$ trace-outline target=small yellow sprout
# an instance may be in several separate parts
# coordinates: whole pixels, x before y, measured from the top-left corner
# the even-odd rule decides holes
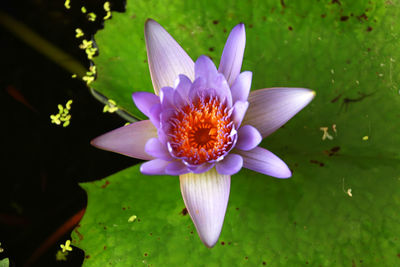
[[[118,108],[116,102],[113,100],[109,99],[107,103],[104,107],[103,109],[103,113],[107,112],[112,113],[113,113],[118,110]]]
[[[73,100],[69,100],[68,102],[67,100],[66,107],[69,111],[71,109],[71,105],[73,102]]]
[[[93,57],[96,53],[97,52],[97,48],[93,47],[89,47],[85,49],[85,51],[87,55],[88,59],[93,59]]]
[[[61,124],[60,118],[60,114],[55,114],[57,115],[50,115],[51,121],[51,123],[59,125]]]
[[[84,6],[81,7],[81,12],[84,13],[88,12],[87,11],[86,7]]]
[[[70,123],[71,115],[70,116],[69,111],[71,108],[72,100],[68,100],[65,108],[60,104],[57,105],[59,112],[58,110],[58,114],[52,115],[50,115],[51,123],[58,125],[60,125],[62,121],[63,123],[63,127],[67,127]]]
[[[65,261],[67,260],[66,256],[68,256],[68,252],[64,252],[64,253],[60,250],[58,250],[56,254],[56,260],[59,261]]]
[[[89,85],[94,81],[95,77],[91,76],[85,76],[81,79],[86,82],[87,85]]]
[[[4,252],[4,250],[1,246],[1,241],[0,243],[0,253]]]
[[[123,125],[126,126],[132,124],[129,122],[127,122]]]
[[[80,50],[81,49],[84,49],[91,48],[93,43],[93,41],[89,41],[84,39],[83,41],[82,39],[82,44],[79,45]]]
[[[64,4],[64,5],[66,9],[70,9],[71,8],[70,5],[70,0],[66,0]]]
[[[79,28],[77,28],[76,30],[75,28],[76,35],[75,36],[76,38],[80,38],[80,37],[84,36],[84,35],[83,31]]]
[[[362,137],[362,139],[363,141],[367,141],[369,138],[369,136],[366,136]]]
[[[69,240],[67,240],[64,246],[62,243],[60,246],[62,250],[63,254],[64,253],[67,251],[72,251],[72,247],[70,247],[71,241]]]
[[[131,215],[133,216],[129,217],[128,222],[134,222],[137,218],[137,216],[135,215]]]
[[[110,18],[111,17],[110,2],[106,1],[103,6],[105,11],[107,12],[106,16],[103,17],[104,20],[106,20]]]
[[[97,16],[96,15],[96,14],[92,12],[88,14],[88,20],[91,21],[95,21]]]
[[[77,74],[74,74],[70,77],[75,78],[77,77]]]
[[[334,139],[333,138],[328,132],[328,127],[320,127],[320,130],[324,132],[323,133],[322,140],[324,140],[328,138],[330,140]]]

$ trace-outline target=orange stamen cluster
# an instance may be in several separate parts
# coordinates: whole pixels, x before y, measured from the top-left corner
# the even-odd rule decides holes
[[[177,110],[174,115],[169,120],[170,127],[168,132],[169,142],[172,152],[176,157],[181,158],[189,164],[196,165],[211,161],[215,161],[229,151],[233,144],[233,137],[231,133],[233,128],[233,123],[231,119],[231,115],[232,111],[226,107],[226,105],[221,103],[218,98],[208,96],[204,98],[200,97],[192,103],[186,105]]]

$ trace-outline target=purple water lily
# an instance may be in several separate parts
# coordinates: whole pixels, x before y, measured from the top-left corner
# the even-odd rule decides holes
[[[150,175],[179,175],[183,200],[201,239],[207,247],[213,247],[219,238],[227,206],[230,189],[230,176],[238,172],[242,167],[278,178],[289,178],[291,173],[287,165],[270,151],[258,146],[262,139],[279,128],[313,99],[315,92],[302,88],[274,88],[255,90],[250,93],[252,74],[249,70],[240,73],[245,45],[245,28],[243,23],[234,27],[226,42],[218,70],[208,57],[200,56],[195,63],[163,27],[153,20],[147,20],[145,27],[145,35],[150,72],[155,93],[139,92],[133,94],[133,100],[137,107],[150,119],[130,124],[107,133],[93,140],[92,144],[97,147],[147,161],[141,165],[141,172]]]

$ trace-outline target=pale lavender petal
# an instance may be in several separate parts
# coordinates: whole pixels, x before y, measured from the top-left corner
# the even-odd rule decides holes
[[[244,119],[243,123],[246,124],[252,125],[259,130],[263,138],[269,135],[279,128],[309,103],[315,97],[315,92],[311,90],[303,88],[271,88],[267,89],[256,90],[251,92],[248,100],[250,104]]]
[[[145,152],[155,158],[158,158],[169,161],[173,160],[165,144],[161,143],[159,139],[157,138],[152,138],[148,140],[145,146]]]
[[[271,176],[278,178],[287,178],[291,177],[291,172],[287,165],[279,158],[275,155],[269,151],[261,147],[257,147],[249,151],[235,150],[235,152],[243,157],[243,167],[247,168],[254,171]]]
[[[170,109],[174,108],[174,89],[171,87],[162,87],[160,91],[160,98],[161,104],[163,109]]]
[[[232,98],[234,104],[237,100],[241,101],[247,101],[249,94],[251,86],[252,78],[252,72],[248,71],[247,71],[240,73],[233,85],[232,85],[231,90]]]
[[[194,223],[201,240],[208,247],[213,247],[218,240],[222,227],[229,198],[230,184],[230,176],[218,174],[214,167],[213,169],[201,174],[195,174],[191,173],[180,175],[180,183],[181,191],[185,205]]]
[[[232,175],[238,172],[239,172],[243,165],[243,160],[241,156],[240,155],[231,153],[224,157],[224,159],[216,164],[216,169],[219,174],[228,175]]]
[[[144,163],[140,166],[140,172],[146,175],[166,175],[165,169],[170,162],[160,159],[153,159],[155,160],[148,161]]]
[[[245,115],[249,105],[250,104],[246,101],[238,101],[234,104],[233,109],[232,117],[236,127],[237,128],[240,126],[243,119]]]
[[[144,120],[130,124],[126,126],[121,127],[102,135],[92,140],[91,143],[94,146],[101,149],[118,153],[135,158],[147,160],[154,158],[145,152],[145,145],[148,140],[152,138],[157,137],[157,130],[152,123],[148,120]]]
[[[223,73],[229,85],[232,85],[235,81],[241,69],[246,39],[245,30],[245,26],[241,23],[234,27],[231,32],[228,38],[223,51],[221,58],[220,64],[218,70],[219,72]]]
[[[165,171],[168,175],[180,175],[188,173],[189,171],[186,165],[184,164],[180,161],[172,161],[174,162],[169,163],[166,168]]]
[[[182,48],[162,26],[152,19],[147,19],[145,26],[145,36],[149,67],[152,81],[155,92],[158,96],[160,88],[167,86],[174,87],[174,82],[178,75],[183,74],[190,78],[189,79],[194,80],[194,63],[192,60]]]
[[[261,134],[259,132],[256,128],[250,125],[245,125],[241,127],[240,127],[238,131],[238,140],[235,147],[236,148],[246,151],[250,150],[256,147],[262,140]]]
[[[154,94],[153,93],[145,92],[136,92],[132,94],[132,96],[133,100],[138,109],[149,118],[150,110],[154,105],[161,103],[160,102],[160,98]]]

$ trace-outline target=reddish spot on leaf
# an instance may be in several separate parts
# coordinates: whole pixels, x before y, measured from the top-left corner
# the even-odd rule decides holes
[[[110,182],[106,180],[104,185],[101,186],[102,189],[103,187],[103,189],[107,187],[110,183]]]
[[[324,153],[325,154],[329,156],[332,156],[336,154],[340,149],[340,147],[338,146],[336,146],[334,147],[329,150],[325,150],[323,151]]]
[[[349,18],[349,16],[341,16],[340,21],[347,21]]]
[[[181,214],[184,216],[187,215],[188,211],[187,212],[186,206],[185,209],[184,207],[180,213]]]
[[[310,163],[316,164],[320,166],[321,167],[325,166],[323,165],[325,164],[321,162],[316,160],[310,160]]]

